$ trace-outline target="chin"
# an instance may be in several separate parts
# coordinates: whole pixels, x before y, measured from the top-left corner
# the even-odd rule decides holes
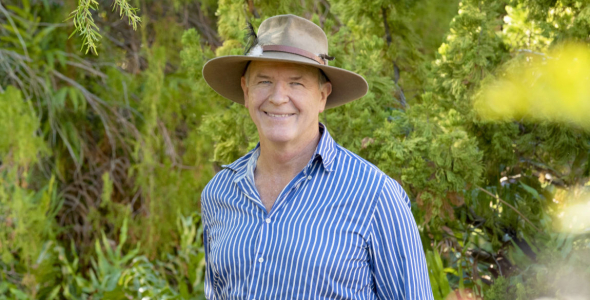
[[[278,143],[283,143],[291,141],[295,139],[295,135],[287,129],[288,130],[276,128],[275,129],[267,130],[264,134],[264,138],[269,141],[271,142]]]

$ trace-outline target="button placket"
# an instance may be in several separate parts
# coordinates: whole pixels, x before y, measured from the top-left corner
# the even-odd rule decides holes
[[[261,263],[265,261],[263,257],[265,252],[265,248],[267,232],[266,224],[263,223],[260,225],[259,238],[256,249],[255,259],[253,263],[251,277],[249,281],[249,288],[248,286],[249,294],[252,290],[252,287],[257,285],[255,284],[260,280],[260,276],[264,273],[262,268],[265,268]],[[263,215],[264,223],[267,219],[271,220]]]
[[[296,180],[294,183],[290,184],[290,188],[287,192],[283,191],[279,196],[274,205],[269,215],[270,216],[275,216],[277,211],[279,211],[287,200],[287,198],[294,197],[294,195],[301,186],[308,182],[307,177],[305,171],[299,174],[294,180]]]

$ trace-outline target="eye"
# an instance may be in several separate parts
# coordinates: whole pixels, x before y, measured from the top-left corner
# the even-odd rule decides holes
[[[270,84],[271,82],[267,80],[263,81],[259,81],[258,84]]]
[[[291,82],[291,85],[296,85],[303,86],[303,84],[299,82]]]

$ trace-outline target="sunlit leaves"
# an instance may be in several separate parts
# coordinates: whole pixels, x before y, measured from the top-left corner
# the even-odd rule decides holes
[[[4,93],[0,93],[0,133],[0,161],[4,164],[9,164],[13,163],[20,166],[26,166],[36,162],[38,158],[38,153],[46,153],[47,149],[42,138],[38,135],[39,121],[30,102],[24,101],[21,92],[12,86],[9,86]]]
[[[484,87],[476,107],[479,113],[485,118],[499,120],[519,120],[524,119],[536,122],[548,121],[563,124],[578,126],[590,130],[590,101],[590,76],[588,72],[590,68],[590,48],[585,45],[570,44],[559,48],[546,54],[527,55],[511,64],[501,71],[497,79],[490,82]]]

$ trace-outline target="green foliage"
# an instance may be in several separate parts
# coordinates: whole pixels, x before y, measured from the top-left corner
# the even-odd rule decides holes
[[[195,101],[185,96],[200,93],[183,69],[172,73],[164,66],[178,57],[167,54],[163,46],[148,53],[156,64],[136,78],[109,63],[84,60],[69,50],[71,43],[67,41],[68,25],[59,24],[63,19],[65,6],[20,3],[8,6],[7,14],[15,23],[3,28],[0,49],[0,72],[3,83],[0,104],[2,121],[0,131],[3,137],[0,149],[0,202],[1,298],[52,299],[126,298],[142,295],[155,298],[199,298],[203,293],[203,256],[198,226],[198,196],[213,171],[206,165],[210,149],[199,132],[186,130],[199,124],[202,113],[216,106]],[[180,46],[180,30],[174,39],[165,35],[170,32],[161,32],[161,42]],[[114,51],[110,57],[120,59],[120,52]]]
[[[426,260],[429,267],[429,276],[430,282],[432,286],[433,294],[435,300],[440,300],[445,299],[447,295],[451,293],[450,285],[448,281],[444,268],[442,260],[438,252],[434,251],[427,251],[426,254]]]
[[[554,233],[542,239],[540,245],[536,248],[537,258],[535,262],[523,264],[527,259],[523,253],[516,247],[513,254],[513,261],[520,262],[523,269],[522,273],[511,278],[499,277],[486,295],[486,299],[512,299],[521,300],[542,298],[573,299],[579,297],[583,298],[590,293],[587,283],[590,279],[590,258],[587,245],[589,236],[578,236],[565,233]]]
[[[70,37],[77,33],[83,40],[83,44],[80,51],[82,51],[85,46],[86,48],[85,55],[91,49],[93,54],[98,54],[96,47],[96,42],[98,42],[102,36],[97,32],[101,29],[95,23],[92,11],[97,11],[99,4],[96,0],[78,0],[78,5],[76,9],[70,13],[70,17],[67,20],[72,19],[75,28]],[[122,18],[124,16],[128,18],[129,25],[132,25],[133,29],[137,30],[137,24],[141,22],[141,18],[136,15],[137,9],[132,7],[127,0],[115,0],[113,3],[113,10],[119,9],[119,16]]]
[[[44,143],[43,139],[37,135],[40,124],[35,112],[30,102],[24,101],[21,92],[13,86],[9,86],[0,96],[0,118],[2,121],[0,125],[0,136],[4,137],[0,140],[0,159],[4,165],[11,164],[26,167],[37,162],[38,154],[44,153],[48,150]]]
[[[99,41],[101,36],[98,32],[99,28],[95,23],[92,14],[91,10],[97,10],[98,6],[98,2],[94,0],[80,0],[79,6],[75,10],[71,12],[70,17],[73,21],[75,29],[70,36],[74,35],[77,33],[83,37],[84,42],[82,47],[80,51],[82,51],[84,46],[86,46],[85,54],[92,48],[93,53],[97,54],[95,42]]]
[[[137,24],[141,22],[141,21],[140,17],[136,15],[138,9],[133,7],[129,4],[127,0],[115,0],[113,3],[113,11],[115,11],[118,7],[119,11],[119,17],[123,17],[124,14],[128,19],[129,26],[130,25],[132,25],[134,31],[135,30],[137,29]]]

